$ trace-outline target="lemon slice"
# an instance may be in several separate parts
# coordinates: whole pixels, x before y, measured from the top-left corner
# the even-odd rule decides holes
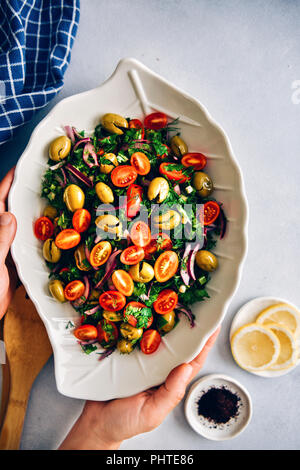
[[[254,323],[249,323],[239,328],[233,335],[231,341],[231,348],[234,359],[240,367],[249,371],[260,371],[270,367],[277,362],[280,352],[280,341],[273,331],[265,326]]]
[[[287,328],[297,337],[300,335],[300,312],[295,308],[286,303],[280,303],[271,306],[263,310],[257,317],[256,322],[263,325],[267,323],[275,323]]]
[[[265,326],[273,331],[279,340],[280,344],[280,353],[277,360],[269,369],[274,370],[279,370],[286,369],[292,366],[296,363],[298,356],[298,349],[296,341],[294,335],[286,328],[279,324],[273,323],[269,323],[265,325]]]

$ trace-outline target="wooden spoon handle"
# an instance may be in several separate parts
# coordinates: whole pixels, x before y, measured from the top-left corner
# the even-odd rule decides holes
[[[18,450],[20,443],[23,427],[27,406],[28,401],[29,393],[25,396],[24,392],[21,399],[16,398],[11,394],[8,402],[7,409],[1,433],[0,438],[0,450]]]

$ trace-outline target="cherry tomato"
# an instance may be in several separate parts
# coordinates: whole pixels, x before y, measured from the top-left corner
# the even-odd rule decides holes
[[[55,243],[58,248],[65,250],[70,249],[76,246],[80,243],[81,237],[79,233],[76,230],[72,229],[64,229],[56,236]]]
[[[118,330],[115,324],[109,320],[103,319],[97,324],[98,340],[100,344],[100,345],[104,347],[109,346],[115,343],[118,337]]]
[[[85,285],[82,281],[78,280],[74,280],[67,284],[64,289],[64,294],[66,299],[70,301],[74,301],[78,299],[83,296],[85,289]]]
[[[98,334],[97,328],[95,326],[87,324],[85,324],[78,327],[74,330],[74,333],[75,337],[81,341],[89,341],[97,338]]]
[[[159,112],[155,112],[150,114],[145,117],[144,122],[145,127],[150,128],[148,129],[158,130],[163,128],[166,127],[167,123],[167,116],[163,113]]]
[[[191,166],[197,171],[201,170],[205,167],[207,163],[207,159],[206,156],[201,153],[187,153],[182,157],[181,162],[185,167],[189,167]]]
[[[215,222],[215,221],[218,217],[220,213],[220,207],[217,202],[213,201],[209,201],[204,204],[204,225],[209,225]]]
[[[162,233],[155,234],[151,236],[151,240],[149,244],[148,245],[144,247],[145,257],[147,259],[151,259],[153,254],[154,254],[159,250],[170,250],[172,247],[172,242],[170,238],[167,234],[160,232]]]
[[[165,162],[160,164],[159,171],[161,174],[167,176],[167,178],[171,180],[172,181],[177,181],[181,183],[183,183],[189,180],[191,178],[188,176],[184,175],[182,170],[181,169],[177,169],[179,164],[175,163]]]
[[[132,301],[133,302],[129,302],[124,310],[123,316],[125,321],[134,327],[136,327],[138,320],[138,312],[137,312],[137,316],[129,313],[131,308],[139,309],[139,310],[143,308],[147,308],[146,305],[140,302]],[[151,315],[145,328],[149,328],[151,325],[153,321],[153,316]]]
[[[143,139],[144,137],[144,128],[142,122],[138,119],[133,119],[129,121],[129,128],[138,129],[142,130],[141,131],[140,135],[140,139]]]
[[[90,261],[89,259],[90,264],[94,267],[98,267],[104,264],[108,259],[111,253],[112,249],[110,242],[106,241],[101,241],[95,245],[91,251],[90,256]]]
[[[133,225],[130,232],[130,236],[134,244],[140,247],[144,247],[150,243],[151,239],[151,233],[150,229],[146,223],[142,221],[138,221],[133,224]]]
[[[134,265],[143,260],[145,255],[144,250],[143,248],[135,245],[132,245],[127,248],[121,253],[120,260],[123,264],[128,265]]]
[[[161,144],[161,147],[164,147],[165,150],[163,152],[156,155],[158,159],[163,159],[168,158],[171,152],[170,146],[169,148],[166,144]]]
[[[46,240],[52,236],[54,232],[54,226],[52,222],[49,217],[43,216],[39,218],[35,221],[34,228],[34,233],[36,237],[37,238],[42,241]]]
[[[139,175],[146,175],[150,172],[151,168],[151,165],[149,160],[147,156],[142,152],[134,152],[131,157],[130,163],[136,170]]]
[[[140,208],[142,200],[143,190],[141,186],[133,184],[131,184],[128,189],[126,194],[127,198],[127,217],[132,218],[136,216],[140,210]]]
[[[173,251],[165,251],[158,257],[155,263],[154,268],[155,277],[158,282],[165,282],[174,276],[178,268],[179,262],[177,254]]]
[[[138,175],[136,170],[133,166],[129,165],[120,165],[116,167],[115,167],[111,173],[111,179],[113,184],[118,187],[126,187],[132,184],[136,179]]]
[[[76,231],[80,233],[84,232],[89,228],[91,220],[91,215],[88,210],[82,208],[75,211],[73,215],[72,222],[73,226]]]
[[[151,354],[155,352],[158,348],[160,344],[161,340],[161,337],[157,330],[149,329],[144,332],[144,333],[142,338],[140,342],[140,346],[143,353],[146,354]]]
[[[156,301],[153,303],[153,307],[156,312],[157,313],[163,315],[168,313],[172,311],[176,306],[178,302],[178,296],[176,292],[170,289],[164,289],[164,290],[160,292],[158,296]]]
[[[112,281],[116,289],[120,292],[126,296],[131,296],[133,292],[134,286],[133,280],[131,276],[127,273],[127,271],[120,269],[113,271],[112,277]]]
[[[126,299],[125,296],[121,293],[122,292],[109,290],[101,294],[99,298],[99,302],[102,308],[111,312],[119,311],[120,310],[124,307],[126,303]]]

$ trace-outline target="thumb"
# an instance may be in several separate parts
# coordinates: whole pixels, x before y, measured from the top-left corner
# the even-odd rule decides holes
[[[15,236],[16,230],[16,220],[12,213],[5,212],[0,214],[0,265],[4,264],[12,242]]]
[[[155,392],[152,397],[154,402],[158,405],[161,412],[163,414],[162,419],[180,402],[183,398],[193,370],[192,366],[189,364],[181,364],[181,365],[172,370],[168,376],[164,384],[159,387]]]

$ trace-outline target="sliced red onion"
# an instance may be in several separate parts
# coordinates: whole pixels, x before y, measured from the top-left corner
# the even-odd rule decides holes
[[[141,181],[142,186],[147,187],[150,185],[151,181],[148,180],[143,178]]]
[[[110,276],[107,281],[107,283],[109,290],[115,290],[115,285],[113,284],[111,276]]]
[[[196,254],[200,248],[200,244],[198,242],[190,252],[188,258],[187,266],[189,275],[193,280],[196,280],[196,277],[194,272],[194,268],[195,258]]]
[[[181,264],[181,268],[180,273],[182,279],[185,285],[189,286],[190,277],[188,271],[188,266],[187,268],[188,262],[188,258],[192,247],[190,243],[189,242],[186,246],[182,260]]]
[[[96,244],[100,242],[102,238],[101,237],[100,235],[97,235],[94,240],[95,245]]]
[[[87,143],[91,141],[90,137],[84,137],[80,136],[80,138],[76,143],[73,148],[73,152],[80,146]]]
[[[91,168],[95,166],[99,166],[99,165],[96,153],[94,147],[91,142],[87,142],[84,147],[83,152],[83,159],[89,168]],[[89,160],[89,157],[92,157],[93,161],[93,163],[92,164]]]
[[[176,193],[176,194],[180,195],[181,193],[180,187],[178,184],[173,187],[175,188],[173,188]]]
[[[61,167],[60,170],[63,176],[63,183],[65,187],[67,183],[67,181],[66,173],[64,169],[64,168]]]
[[[72,127],[72,130],[75,137],[76,138],[80,140],[82,140],[84,137],[80,134],[79,133],[75,127]]]
[[[95,339],[92,339],[94,340],[84,341],[78,341],[78,344],[82,345],[80,346],[85,346],[89,345],[94,344],[99,340]]]
[[[67,125],[68,126],[64,126],[64,129],[67,135],[71,140],[73,144],[75,141],[75,136],[73,130],[73,128],[72,127]]]
[[[84,314],[87,315],[92,315],[94,314],[101,308],[100,305],[98,305],[90,309],[85,311]]]
[[[90,252],[86,244],[85,243],[84,249],[86,258],[89,263],[90,261]]]
[[[109,356],[115,351],[116,347],[115,346],[111,348],[106,350],[106,351],[102,353],[97,353],[100,354],[99,361],[103,360],[104,359]]]
[[[114,252],[113,252],[106,263],[106,271],[104,275],[100,281],[96,284],[95,289],[97,289],[102,286],[105,281],[109,278],[115,268],[117,263],[116,260],[117,256],[122,252],[122,250],[118,250]]]
[[[60,162],[54,165],[49,167],[49,169],[53,171],[63,166],[65,162]]]
[[[68,163],[68,164],[65,165],[65,168],[69,171],[85,184],[89,187],[91,187],[93,186],[93,182],[86,176],[76,168],[72,165]]]
[[[190,309],[179,303],[178,302],[175,308],[178,312],[178,313],[182,313],[182,314],[186,315],[190,323],[192,329],[195,326],[194,319],[195,318],[193,313],[192,313],[191,309]]]
[[[220,213],[219,215],[221,228],[220,233],[220,238],[221,240],[224,236],[226,232],[227,224],[227,220],[224,212],[221,206],[220,208]]]

